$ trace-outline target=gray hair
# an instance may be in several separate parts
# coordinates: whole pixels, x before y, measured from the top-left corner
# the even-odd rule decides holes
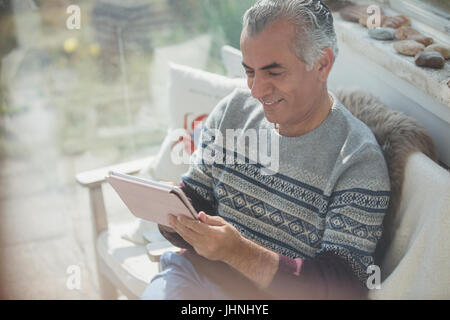
[[[328,47],[333,51],[335,59],[338,53],[338,49],[336,36],[333,24],[333,18],[329,9],[319,0],[257,0],[255,4],[244,13],[243,20],[243,27],[251,35],[256,35],[272,22],[282,18],[286,19],[296,26],[296,36],[293,46],[293,50],[297,57],[305,63],[308,71],[312,69],[317,59],[322,56],[324,48]]]

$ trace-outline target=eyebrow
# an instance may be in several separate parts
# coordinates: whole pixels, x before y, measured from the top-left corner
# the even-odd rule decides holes
[[[280,64],[275,62],[273,63],[272,63],[268,65],[264,66],[261,68],[259,69],[264,70],[265,70],[277,68],[282,68],[284,67]],[[250,67],[243,62],[242,63],[243,67],[247,69],[252,69],[252,70],[254,69]]]

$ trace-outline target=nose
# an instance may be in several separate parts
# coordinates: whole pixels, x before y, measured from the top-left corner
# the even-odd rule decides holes
[[[272,89],[272,86],[268,80],[261,76],[254,76],[253,78],[249,79],[248,84],[249,88],[251,89],[251,93],[254,98],[257,99],[261,99],[266,96],[270,94]]]

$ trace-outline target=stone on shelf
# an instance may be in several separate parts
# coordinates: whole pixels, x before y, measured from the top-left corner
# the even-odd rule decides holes
[[[397,40],[406,40],[409,36],[416,35],[420,35],[420,32],[413,28],[409,26],[402,26],[396,30],[396,34],[395,35]]]
[[[392,40],[394,39],[396,30],[392,28],[387,28],[380,27],[376,28],[367,30],[370,37],[379,40]]]
[[[419,52],[415,57],[415,63],[417,66],[433,68],[440,69],[444,67],[445,61],[444,57],[438,52],[428,52],[422,51],[424,52]]]
[[[387,17],[382,25],[382,27],[388,27],[396,29],[401,27],[404,26],[409,26],[410,24],[410,19],[407,17],[403,15],[398,15],[400,16]]]
[[[394,43],[394,48],[398,53],[409,56],[414,56],[425,49],[425,46],[422,44],[413,40],[402,40]]]
[[[448,46],[441,44],[433,44],[428,46],[427,46],[424,51],[429,52],[439,52],[444,58],[445,59],[450,59],[450,46]]]
[[[430,45],[435,42],[434,41],[433,38],[425,36],[421,34],[415,34],[407,37],[407,40],[413,40],[423,44],[425,47]]]

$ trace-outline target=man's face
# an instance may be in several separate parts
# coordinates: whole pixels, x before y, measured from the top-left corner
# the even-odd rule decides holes
[[[324,84],[319,80],[316,66],[310,71],[306,71],[306,64],[299,59],[292,50],[295,33],[295,26],[287,20],[277,20],[269,25],[257,35],[250,37],[244,29],[241,36],[241,49],[243,56],[243,65],[247,73],[248,83],[252,96],[262,103],[266,117],[270,122],[277,123],[285,128],[297,128],[305,124],[315,111],[314,107],[319,100]]]

